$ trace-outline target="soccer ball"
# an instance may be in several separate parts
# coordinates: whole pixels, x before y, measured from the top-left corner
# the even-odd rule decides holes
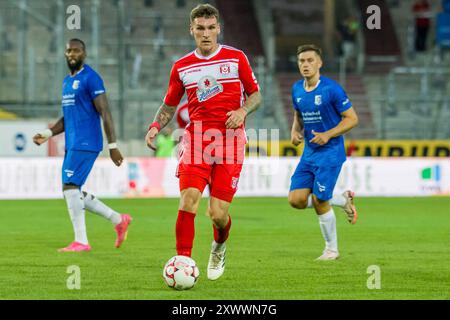
[[[168,261],[164,267],[163,272],[163,277],[165,281],[168,286],[177,290],[185,290],[189,289],[193,287],[197,281],[199,276],[199,270],[194,260],[186,256],[177,255],[173,257]]]

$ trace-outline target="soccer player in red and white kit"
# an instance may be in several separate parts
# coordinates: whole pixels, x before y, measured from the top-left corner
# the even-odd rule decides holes
[[[159,131],[170,122],[184,93],[187,93],[190,123],[186,128],[183,138],[181,155],[177,171],[181,195],[176,226],[176,247],[178,255],[191,256],[195,231],[194,220],[205,186],[210,183],[210,197],[208,212],[212,221],[214,234],[207,272],[208,279],[215,280],[222,276],[225,266],[225,242],[228,238],[231,225],[231,218],[228,212],[235,193],[243,162],[246,141],[244,123],[246,116],[257,109],[261,102],[261,96],[257,82],[246,56],[242,51],[218,43],[218,36],[220,32],[219,13],[216,8],[208,4],[202,4],[192,9],[190,17],[190,32],[196,42],[196,49],[175,62],[172,68],[167,94],[146,136],[146,144],[153,150],[155,138]]]

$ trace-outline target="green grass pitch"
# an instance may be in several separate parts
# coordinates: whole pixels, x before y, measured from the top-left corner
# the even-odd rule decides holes
[[[93,250],[88,253],[58,253],[57,249],[72,241],[73,234],[64,200],[26,201],[0,201],[0,299],[252,299],[450,299],[450,197],[434,197],[429,198],[356,198],[360,217],[358,224],[351,226],[339,208],[335,208],[338,228],[338,239],[341,257],[338,261],[320,262],[314,260],[322,251],[323,243],[317,219],[312,210],[298,211],[290,208],[284,198],[236,198],[232,206],[233,225],[228,245],[226,272],[223,277],[213,282],[206,279],[206,269],[212,235],[211,221],[205,216],[206,200],[202,201],[196,221],[196,233],[193,256],[200,269],[200,279],[193,289],[181,292],[170,289],[162,282],[162,269],[166,261],[175,254],[175,238],[174,233],[178,199],[136,199],[104,200],[107,204],[119,211],[132,213],[134,220],[129,230],[128,238],[121,249],[114,249],[115,234],[111,223],[87,212],[88,237]],[[72,265],[80,266],[81,273],[81,290],[69,290],[66,285],[68,277],[67,268]],[[367,267],[377,264],[381,271],[381,289],[367,289],[368,278]]]

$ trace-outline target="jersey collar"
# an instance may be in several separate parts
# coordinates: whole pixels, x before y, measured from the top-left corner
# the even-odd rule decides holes
[[[69,74],[69,76],[73,78],[74,77],[75,77],[79,74],[84,70],[85,66],[83,64],[83,66],[77,73],[73,75]]]
[[[219,45],[215,52],[212,53],[208,56],[203,56],[199,54],[198,55],[196,48],[194,51],[195,56],[200,59],[209,60],[216,56],[221,50],[222,49],[222,45]]]
[[[316,84],[313,88],[308,91],[306,89],[306,79],[303,83],[303,87],[306,93],[307,92],[311,92],[315,90],[319,85],[321,81],[320,77],[318,81]]]

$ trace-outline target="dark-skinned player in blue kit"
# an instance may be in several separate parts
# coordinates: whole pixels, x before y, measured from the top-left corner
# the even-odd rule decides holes
[[[33,138],[35,144],[40,145],[44,143],[51,137],[65,132],[65,153],[62,171],[63,192],[73,226],[75,237],[74,241],[66,247],[59,250],[61,252],[75,252],[90,251],[91,247],[88,241],[85,222],[85,209],[98,215],[108,220],[114,225],[117,236],[115,245],[118,249],[126,238],[128,227],[132,219],[129,214],[120,214],[107,206],[93,195],[81,190],[99,154],[103,148],[103,139],[100,119],[102,119],[105,132],[107,137],[110,156],[116,166],[121,166],[123,158],[117,146],[112,117],[109,108],[103,81],[99,74],[83,61],[86,59],[86,48],[84,42],[79,39],[71,39],[66,46],[65,55],[70,73],[64,78],[62,92],[62,102],[63,116],[50,128],[36,134]]]

